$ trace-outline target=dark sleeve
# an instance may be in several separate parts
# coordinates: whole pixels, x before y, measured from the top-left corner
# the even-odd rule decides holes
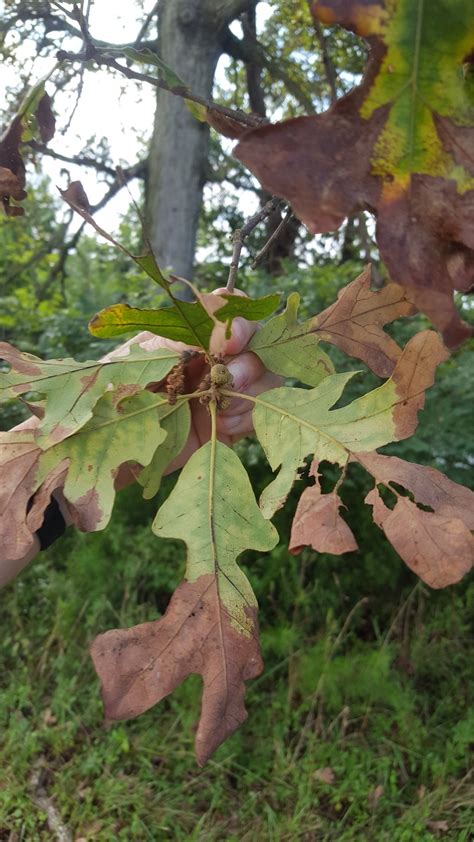
[[[40,551],[44,551],[55,541],[64,534],[67,526],[56,499],[52,496],[51,501],[45,510],[43,523],[36,533],[40,543]]]

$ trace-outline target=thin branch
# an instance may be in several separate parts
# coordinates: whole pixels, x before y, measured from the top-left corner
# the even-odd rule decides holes
[[[233,292],[235,284],[242,249],[245,239],[254,229],[258,224],[270,215],[273,211],[277,209],[282,200],[273,196],[260,210],[249,219],[241,229],[237,229],[232,235],[233,245],[233,251],[226,288],[228,292]]]
[[[262,248],[255,257],[251,265],[251,268],[256,268],[257,266],[264,258],[290,222],[294,217],[294,215],[291,208],[288,208],[286,215],[281,221]]]
[[[145,20],[141,26],[133,45],[136,49],[140,46],[153,18],[157,16],[160,3],[160,0],[157,1],[151,10],[146,17]]]
[[[143,176],[145,168],[144,162],[140,161],[134,165],[126,169],[120,169],[120,175],[115,170],[115,177],[114,182],[110,185],[108,190],[99,202],[90,208],[90,214],[94,213],[103,208],[127,183],[135,178]]]
[[[115,178],[116,174],[116,168],[91,157],[81,154],[70,156],[64,155],[36,141],[29,141],[28,146],[35,151],[65,163],[93,168],[98,171]],[[139,177],[144,174],[145,166],[145,161],[138,161],[133,167],[134,171],[139,167],[139,170],[133,177]],[[142,166],[142,173],[140,170]]]
[[[85,51],[78,53],[62,50],[58,51],[57,56],[58,61],[77,61],[83,63],[93,60],[100,66],[110,67],[130,79],[144,82],[158,88],[165,90],[174,95],[189,100],[237,121],[246,126],[253,128],[262,124],[262,119],[255,115],[248,114],[240,110],[234,110],[218,104],[209,99],[195,94],[186,86],[171,86],[161,79],[135,71],[119,63],[104,50],[88,45]]]
[[[311,0],[308,0],[308,5],[316,36],[320,47],[326,79],[330,92],[331,103],[334,104],[337,99],[337,79],[333,63],[331,59],[327,45],[327,40],[323,32],[320,21],[312,14],[312,4]]]
[[[248,35],[243,39],[238,38],[228,29],[223,42],[223,49],[230,57],[248,64],[253,63],[265,68],[276,78],[283,82],[288,93],[292,95],[308,114],[315,113],[315,108],[310,95],[292,78],[290,73],[285,68],[281,60],[268,56],[264,47],[258,40],[252,38]]]

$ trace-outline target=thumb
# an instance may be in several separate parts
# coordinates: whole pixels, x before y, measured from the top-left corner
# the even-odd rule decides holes
[[[233,356],[241,352],[248,344],[253,335],[257,329],[257,323],[248,321],[240,316],[233,319],[231,330],[231,335],[229,339],[225,339],[225,326],[222,324],[222,337],[221,354]],[[228,293],[227,288],[221,287],[212,292],[213,295],[220,295]],[[246,295],[242,290],[235,289],[232,294],[246,297]]]

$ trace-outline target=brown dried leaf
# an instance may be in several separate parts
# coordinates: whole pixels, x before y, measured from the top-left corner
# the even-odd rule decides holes
[[[293,521],[289,546],[289,551],[293,554],[299,553],[304,546],[310,546],[318,552],[325,553],[340,554],[357,550],[358,546],[351,529],[338,513],[342,503],[336,489],[332,493],[322,494],[317,471],[317,463],[313,462],[310,473],[315,477],[315,484],[304,490],[299,500]]]
[[[195,739],[195,745],[198,762],[202,765],[222,742],[237,729],[247,716],[244,704],[245,681],[258,676],[263,668],[258,641],[256,609],[246,608],[252,632],[246,636],[236,629],[233,619],[221,602],[215,576],[206,573],[193,582],[183,582],[175,592],[162,619],[139,625],[127,630],[111,630],[97,637],[91,647],[91,656],[102,683],[105,711],[108,719],[126,719],[138,716],[171,693],[189,674],[201,674],[204,684],[200,719]]]
[[[448,347],[457,345],[473,332],[460,318],[453,302],[453,289],[468,290],[474,283],[474,242],[472,222],[474,207],[472,152],[472,85],[462,76],[461,67],[472,47],[472,26],[474,18],[472,0],[450,0],[448,24],[442,4],[387,2],[379,0],[312,0],[313,14],[327,24],[339,23],[368,40],[371,51],[362,83],[323,114],[293,119],[279,124],[248,130],[241,139],[234,154],[256,174],[265,189],[288,200],[297,215],[313,233],[337,230],[344,218],[365,208],[377,215],[377,242],[392,279],[404,287],[419,310],[425,312],[442,332]]]
[[[444,474],[433,468],[406,461],[397,457],[383,455],[375,453],[355,453],[355,459],[375,477],[377,484],[381,483],[390,488],[392,483],[396,483],[413,493],[416,502],[430,507],[439,515],[451,518],[460,518],[470,530],[474,529],[474,495],[473,491],[450,480]]]
[[[22,143],[33,139],[36,128],[43,143],[47,143],[54,135],[55,127],[55,119],[51,106],[51,100],[48,94],[44,92],[44,84],[40,83],[28,94],[14,118],[0,138],[0,200],[2,204],[4,213],[8,216],[18,216],[24,213],[22,208],[10,204],[10,200],[21,201],[26,197],[25,186],[25,166],[21,152]]]
[[[374,521],[380,526],[395,549],[409,567],[424,581],[433,588],[442,588],[459,581],[474,565],[474,537],[461,519],[444,516],[422,510],[405,497],[398,497],[394,509],[390,510],[384,503],[377,489],[373,488],[364,500],[372,506]]]
[[[401,355],[401,350],[395,341],[383,330],[383,326],[399,318],[412,315],[417,309],[408,300],[402,287],[391,282],[375,293],[370,289],[371,279],[371,268],[369,264],[355,280],[340,291],[337,301],[313,319],[312,330],[322,339],[336,345],[349,355],[362,360],[380,377],[389,377]]]
[[[384,789],[383,785],[378,784],[374,789],[369,792],[368,799],[369,808],[372,810],[376,809],[381,797],[384,795]]]
[[[40,448],[33,442],[26,440],[22,440],[22,436],[11,433],[8,441],[3,440],[0,450],[0,474],[2,478],[0,485],[0,545],[2,549],[2,557],[11,560],[19,559],[26,555],[33,545],[33,536],[27,522],[27,504],[33,493],[37,467],[37,462],[41,452]],[[8,471],[8,483],[4,480]]]
[[[314,770],[311,776],[314,780],[330,785],[334,785],[336,778],[333,769],[330,767],[324,767]]]
[[[427,829],[437,834],[441,835],[445,833],[449,832],[449,824],[447,820],[432,821],[428,820],[426,823]]]

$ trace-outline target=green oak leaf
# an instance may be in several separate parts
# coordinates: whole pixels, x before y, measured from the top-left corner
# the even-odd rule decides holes
[[[166,431],[167,437],[156,451],[150,464],[143,469],[138,477],[138,481],[144,488],[143,493],[144,499],[150,499],[158,492],[165,469],[181,452],[185,445],[189,435],[191,420],[190,408],[186,401],[177,406],[174,412],[170,413],[168,404],[159,408],[158,412],[162,428]]]
[[[227,335],[230,335],[230,329],[233,318],[237,317],[241,317],[251,321],[258,321],[266,318],[274,313],[278,307],[280,300],[280,294],[271,294],[254,299],[239,295],[221,293],[220,296],[226,300],[226,305],[215,311],[214,315],[219,321],[226,322]]]
[[[353,451],[365,452],[412,435],[417,425],[417,413],[424,403],[424,391],[432,384],[437,364],[446,358],[447,353],[438,335],[429,330],[415,335],[406,346],[391,378],[381,386],[342,408],[331,409],[341,396],[346,384],[356,372],[327,376],[317,388],[309,390],[284,387],[268,391],[255,400],[253,416],[255,430],[273,470],[281,468],[275,479],[263,492],[260,505],[265,516],[270,517],[283,505],[300,469],[304,466],[305,458],[311,454],[317,459],[345,465]]]
[[[124,303],[113,305],[102,310],[89,322],[89,330],[92,335],[101,338],[108,338],[138,331],[145,330],[163,337],[184,342],[195,346],[197,337],[204,348],[208,349],[214,323],[200,303],[181,302],[179,310],[176,306],[154,309],[143,309],[132,307]],[[182,317],[186,316],[186,322]]]
[[[153,532],[160,537],[178,538],[186,542],[188,548],[186,572],[186,580],[193,582],[203,575],[210,574],[217,577],[217,585],[221,603],[230,616],[236,629],[244,635],[251,634],[252,624],[246,612],[246,608],[256,606],[256,601],[246,576],[236,564],[236,557],[246,549],[269,551],[275,546],[278,536],[274,526],[264,519],[258,506],[247,474],[237,455],[227,446],[217,441],[210,441],[195,452],[183,469],[172,493],[159,510],[153,524]]]
[[[107,362],[89,361],[81,363],[71,359],[44,361],[32,355],[22,353],[8,343],[0,343],[0,357],[10,365],[9,372],[0,372],[0,402],[32,391],[41,393],[45,399],[45,414],[41,424],[41,433],[37,442],[42,446],[49,441],[57,442],[79,429],[91,418],[94,406],[106,392],[112,390],[120,397],[143,389],[149,384],[163,380],[180,359],[179,352],[166,349],[146,350],[137,344],[126,347],[121,353],[116,351]]]
[[[195,739],[198,763],[203,764],[215,750],[247,717],[244,703],[245,681],[258,675],[263,667],[258,640],[257,603],[248,579],[236,564],[237,555],[249,548],[264,552],[273,549],[278,539],[276,529],[263,517],[255,499],[248,475],[235,453],[216,439],[214,415],[212,440],[195,452],[185,466],[170,496],[159,510],[152,528],[157,536],[180,539],[187,544],[186,578],[176,590],[162,619],[126,629],[115,629],[98,636],[90,648],[94,664],[101,681],[106,714],[109,719],[124,719],[137,716],[168,695],[192,673],[202,674],[203,688],[201,713]]]
[[[164,396],[147,392],[143,392],[132,397],[126,398],[116,405],[112,393],[107,393],[96,405],[91,419],[76,433],[63,441],[51,446],[39,455],[35,484],[37,489],[61,465],[67,465],[67,472],[63,489],[66,500],[72,505],[79,527],[85,531],[96,531],[104,529],[109,521],[115,497],[114,483],[119,467],[127,462],[136,462],[144,466],[149,464],[157,448],[166,439],[166,430],[160,426],[159,408],[166,406],[168,413],[173,413],[177,406],[169,406]]]
[[[285,312],[273,318],[256,333],[249,344],[249,348],[257,354],[268,369],[278,374],[295,378],[309,385],[316,386],[325,378],[334,373],[334,367],[329,357],[319,346],[319,338],[314,334],[312,320],[302,324],[297,321],[297,315],[300,299],[299,293],[294,292],[289,296]]]
[[[191,673],[201,674],[203,679],[202,707],[195,740],[198,763],[203,764],[213,752],[245,719],[245,681],[258,675],[263,667],[258,640],[256,599],[247,578],[236,564],[236,557],[247,548],[269,552],[279,539],[276,530],[263,516],[256,502],[247,473],[234,452],[216,439],[213,415],[213,433],[209,442],[196,451],[185,466],[171,495],[158,511],[153,527],[156,536],[182,539],[187,545],[186,577],[174,594],[164,616],[155,622],[145,623],[126,630],[112,630],[98,637],[92,644],[91,653],[101,682],[107,718],[122,719],[137,716],[168,695]]]

